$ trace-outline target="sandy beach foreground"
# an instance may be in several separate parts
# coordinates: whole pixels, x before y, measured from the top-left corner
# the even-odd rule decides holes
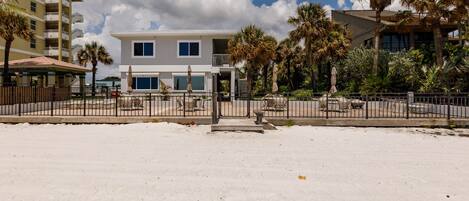
[[[452,200],[469,201],[469,138],[433,135],[427,133],[449,132],[442,130],[410,129],[396,128],[389,129],[367,128],[285,127],[275,131],[268,131],[264,134],[244,133],[209,133],[209,126],[196,126],[190,127],[172,124],[156,124],[108,125],[0,125],[0,200],[37,201],[68,201],[115,200],[119,201],[152,200],[210,201],[219,200],[289,200],[294,201],[305,200],[391,201]],[[457,132],[469,132],[465,129]]]

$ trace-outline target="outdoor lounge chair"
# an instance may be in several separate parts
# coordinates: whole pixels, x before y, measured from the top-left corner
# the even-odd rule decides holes
[[[134,97],[127,97],[129,98],[120,99],[118,100],[118,104],[121,109],[124,110],[143,110],[143,103],[141,99]]]
[[[287,100],[285,97],[277,95],[268,95],[263,98],[264,103],[262,108],[263,108],[264,111],[285,111],[287,106]]]

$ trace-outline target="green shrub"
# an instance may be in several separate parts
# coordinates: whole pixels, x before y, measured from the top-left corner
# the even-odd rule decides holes
[[[298,99],[300,99],[305,100],[303,99],[308,99],[312,98],[313,94],[313,91],[311,90],[300,89],[292,92],[292,96]]]
[[[387,76],[383,77],[373,76],[369,76],[363,81],[360,87],[360,93],[363,94],[375,94],[379,92],[387,92],[390,85],[390,82],[388,77]]]

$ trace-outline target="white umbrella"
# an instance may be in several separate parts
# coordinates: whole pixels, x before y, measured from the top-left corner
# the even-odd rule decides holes
[[[190,64],[188,67],[187,85],[187,91],[189,94],[192,93],[192,74],[191,76],[192,72]]]
[[[132,68],[130,65],[128,69],[127,83],[128,87],[127,91],[128,93],[132,93],[133,89],[132,87],[133,83]]]
[[[331,77],[331,86],[330,93],[332,94],[337,92],[336,83],[337,85],[337,71],[335,67],[332,68]]]
[[[272,84],[272,93],[274,94],[278,93],[277,75],[278,68],[276,67],[278,67],[275,63],[273,66]]]

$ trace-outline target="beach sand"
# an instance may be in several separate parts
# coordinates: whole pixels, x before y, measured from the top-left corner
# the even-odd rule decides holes
[[[106,125],[0,125],[0,201],[93,201],[181,200],[186,201],[245,200],[336,201],[402,201],[469,200],[469,138],[433,134],[457,132],[464,133],[468,130],[455,131],[406,128],[386,128],[282,127],[275,131],[268,131],[264,134],[248,133],[208,133],[210,126],[195,126],[189,127],[175,124],[160,123],[154,124]]]

